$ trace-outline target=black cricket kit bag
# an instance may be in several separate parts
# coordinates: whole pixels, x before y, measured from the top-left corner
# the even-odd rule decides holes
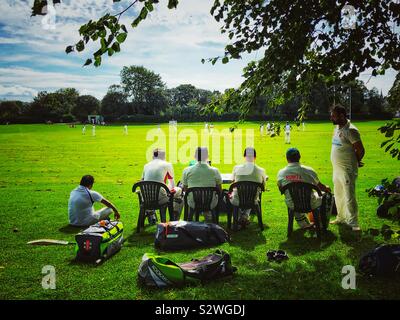
[[[123,226],[122,222],[114,221],[102,220],[86,229],[75,236],[76,244],[75,249],[77,261],[90,262],[98,262],[99,259],[104,260],[110,257],[121,249],[123,242]]]
[[[187,249],[219,245],[229,240],[229,236],[223,228],[216,224],[199,222],[175,221],[170,221],[170,222],[158,224],[155,236],[155,246],[160,249],[165,250],[174,250]]]
[[[372,276],[393,276],[396,274],[400,274],[400,245],[380,245],[374,249],[363,256],[360,260],[359,265],[359,271],[365,275]]]
[[[203,283],[231,275],[238,269],[231,264],[231,259],[229,254],[221,250],[218,250],[213,253],[206,256],[200,259],[193,259],[190,262],[178,264],[165,257],[147,253],[143,257],[138,270],[138,277],[139,283],[145,286],[156,288],[164,288],[181,287],[185,285]]]

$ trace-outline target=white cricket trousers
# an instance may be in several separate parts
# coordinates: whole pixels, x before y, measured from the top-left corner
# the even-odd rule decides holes
[[[93,216],[94,220],[98,220],[93,223],[96,223],[98,221],[106,219],[113,213],[113,210],[111,208],[105,207],[93,213]]]
[[[290,143],[290,132],[285,132],[285,143]]]
[[[353,227],[358,227],[358,205],[356,199],[356,181],[358,174],[358,168],[351,167],[333,166],[333,177],[334,189],[335,201],[337,209],[337,221],[344,222]]]

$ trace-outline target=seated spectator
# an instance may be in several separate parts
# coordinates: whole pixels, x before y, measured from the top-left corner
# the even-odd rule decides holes
[[[260,167],[255,164],[256,158],[256,150],[252,147],[247,147],[244,152],[245,163],[235,166],[233,170],[232,177],[232,183],[243,181],[255,182],[264,185],[268,179],[263,168]],[[249,224],[250,209],[246,210],[247,211],[242,212],[239,218],[239,222],[243,225]],[[231,204],[235,206],[239,205],[239,199],[235,188],[230,196],[230,200]],[[260,189],[255,199],[256,204],[258,202],[261,191]]]
[[[167,185],[174,197],[173,208],[174,206],[174,215],[179,219],[183,206],[183,197],[182,188],[175,186],[174,177],[174,173],[172,164],[166,161],[166,155],[164,150],[157,148],[153,152],[153,160],[146,164],[143,171],[142,178],[143,181],[153,181],[163,183]],[[170,200],[164,189],[160,189],[159,204],[165,204]],[[148,213],[150,223],[156,223],[156,217],[154,212],[150,212],[152,213]]]
[[[90,175],[84,175],[80,181],[80,185],[71,192],[68,205],[69,223],[74,226],[85,227],[96,223],[101,220],[108,219],[111,213],[114,212],[114,216],[117,221],[120,217],[120,214],[114,205],[106,199],[99,193],[91,190],[93,187],[94,181],[94,177]],[[98,201],[107,207],[94,212],[93,204]]]
[[[301,157],[299,150],[295,148],[289,148],[286,153],[286,157],[288,164],[285,168],[281,169],[278,174],[277,183],[279,189],[292,182],[303,182],[312,184],[318,187],[321,191],[330,193],[331,189],[327,186],[321,183],[315,171],[310,167],[304,166],[299,163]],[[308,228],[312,227],[305,213],[295,213],[295,218],[298,224],[302,228]],[[313,210],[321,206],[322,202],[322,197],[319,197],[318,193],[314,191],[311,197],[311,206]],[[293,209],[294,205],[288,190],[285,191],[285,201],[288,208]]]
[[[222,178],[220,173],[217,168],[210,166],[208,162],[208,151],[207,147],[197,147],[195,154],[196,164],[193,165],[184,169],[182,182],[183,184],[183,189],[185,192],[188,188],[199,187],[217,187],[221,193]],[[213,209],[217,206],[218,202],[218,196],[219,195],[215,194],[211,204],[210,208]],[[192,195],[191,193],[188,197],[188,205],[192,208],[196,207],[195,206]],[[212,217],[211,212],[203,212],[206,221],[211,221]]]

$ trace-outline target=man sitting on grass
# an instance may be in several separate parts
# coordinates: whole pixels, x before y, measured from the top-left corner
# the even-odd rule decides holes
[[[279,171],[277,180],[278,186],[280,190],[286,185],[293,182],[303,182],[312,184],[318,187],[321,191],[330,193],[331,189],[327,186],[321,183],[315,171],[310,167],[304,166],[299,163],[301,157],[299,150],[295,148],[289,148],[286,153],[286,158],[288,162],[287,166]],[[295,212],[295,218],[299,226],[304,229],[312,227],[305,213],[299,213]],[[313,210],[321,206],[322,202],[322,197],[319,197],[318,193],[314,191],[311,196],[311,206]],[[289,190],[286,190],[285,195],[285,201],[288,208],[293,209],[294,205],[290,195]]]
[[[218,169],[209,165],[208,161],[208,151],[207,147],[197,147],[195,154],[195,158],[197,163],[184,169],[182,182],[184,191],[185,191],[189,188],[198,187],[217,187],[220,193],[221,191],[222,178]],[[212,200],[210,208],[213,209],[217,206],[218,202],[218,195],[214,193],[214,197]],[[196,207],[193,198],[193,194],[189,194],[188,199],[188,205],[192,208]],[[211,223],[212,217],[211,212],[203,212],[206,221]]]
[[[91,190],[94,183],[94,177],[90,175],[86,175],[82,177],[79,186],[74,189],[70,194],[68,206],[69,220],[70,225],[84,227],[94,224],[101,220],[108,219],[111,213],[114,212],[114,216],[117,221],[120,217],[120,214],[113,204],[103,197],[100,193]],[[98,201],[107,207],[94,212],[93,204]]]
[[[244,152],[245,163],[234,167],[232,175],[232,183],[246,181],[260,183],[264,186],[268,178],[265,173],[265,170],[255,164],[256,158],[256,150],[252,147],[247,147]],[[239,218],[239,222],[241,225],[243,227],[249,223],[250,208],[242,213]],[[230,197],[230,201],[232,205],[239,206],[239,199],[237,193],[237,189],[234,189]],[[259,201],[259,196],[261,191],[260,189],[255,199],[255,203]]]

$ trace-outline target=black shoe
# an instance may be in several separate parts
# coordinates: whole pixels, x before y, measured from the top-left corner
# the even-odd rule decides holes
[[[279,263],[285,260],[289,259],[289,257],[285,251],[281,250],[269,250],[267,253],[267,257],[268,261],[274,261]]]
[[[282,250],[278,250],[276,253],[275,257],[275,261],[278,262],[279,262],[289,259],[289,258],[286,252]]]
[[[151,225],[155,225],[157,222],[157,217],[155,212],[153,211],[148,211],[147,214],[148,219],[148,223]]]
[[[276,250],[269,250],[267,253],[267,257],[268,261],[273,261],[276,254]]]

